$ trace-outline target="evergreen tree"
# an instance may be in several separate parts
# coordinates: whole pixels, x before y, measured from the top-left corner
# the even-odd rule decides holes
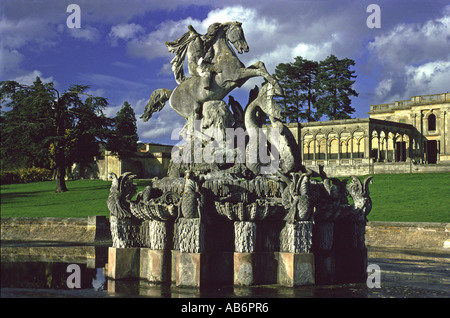
[[[319,63],[319,70],[316,79],[316,84],[317,90],[320,96],[316,102],[317,112],[316,117],[319,118],[325,116],[330,120],[351,118],[350,116],[355,110],[351,105],[351,101],[350,96],[358,96],[358,93],[351,87],[355,82],[356,75],[354,75],[355,71],[349,69],[356,64],[353,60],[346,58],[339,60],[335,55],[331,55]]]
[[[129,103],[125,101],[121,109],[118,111],[114,120],[114,129],[108,141],[107,149],[118,155],[120,158],[124,158],[132,156],[137,150],[137,143],[139,139],[137,133],[136,117],[133,109]]]
[[[314,117],[312,109],[315,104],[317,96],[316,87],[316,78],[318,73],[319,63],[314,61],[308,60],[301,57],[296,57],[293,65],[297,72],[296,72],[300,85],[300,89],[302,93],[300,94],[300,98],[304,107],[306,106],[305,112],[300,118],[305,119],[309,122],[318,119]]]
[[[312,108],[314,107],[316,96],[314,83],[318,70],[318,62],[308,60],[301,57],[296,57],[293,63],[280,63],[276,68],[274,76],[277,78],[284,91],[285,95],[278,100],[282,108],[282,114],[287,122],[299,122],[302,120],[313,121],[314,119]]]
[[[301,105],[299,90],[300,85],[295,74],[295,70],[291,63],[281,63],[276,66],[274,77],[276,77],[284,92],[284,96],[277,98],[277,100],[281,107],[281,114],[285,122],[299,122]]]

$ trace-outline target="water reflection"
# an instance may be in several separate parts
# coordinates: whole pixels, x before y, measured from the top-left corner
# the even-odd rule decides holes
[[[285,298],[356,297],[360,298],[371,297],[450,297],[449,261],[450,253],[429,254],[423,253],[416,254],[403,251],[390,252],[380,251],[369,252],[369,262],[381,266],[381,289],[369,289],[365,283],[353,284],[305,286],[294,288],[272,285],[244,287],[226,286],[197,289],[177,287],[173,285],[160,285],[137,279],[118,281],[108,279],[105,274],[108,247],[69,246],[37,246],[33,247],[9,246],[5,247],[2,241],[1,270],[1,288],[16,289],[9,291],[9,297],[15,297],[20,293],[27,291],[30,297],[71,297],[75,295],[79,297],[147,297],[170,298],[192,298],[203,297],[226,298],[242,297],[249,298]],[[79,289],[69,290],[67,280],[72,272],[67,270],[68,264],[77,264],[80,268],[81,295]]]
[[[43,289],[69,289],[67,285],[67,279],[72,272],[67,270],[68,263],[54,262],[1,262],[1,284],[2,288],[20,288]],[[93,289],[97,291],[105,290],[106,282],[101,268],[88,268],[86,264],[77,264],[80,268],[80,277],[81,289]]]
[[[27,244],[23,243],[11,244],[2,241],[1,252],[1,288],[16,288],[39,289],[64,290],[70,289],[67,285],[67,280],[73,271],[68,269],[68,265],[75,264],[79,266],[80,272],[80,289],[88,289],[98,291],[106,290],[106,280],[102,270],[107,262],[107,246],[83,246],[59,244],[50,244],[36,242]]]

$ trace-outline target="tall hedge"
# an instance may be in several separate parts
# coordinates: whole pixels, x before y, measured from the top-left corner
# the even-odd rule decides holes
[[[20,169],[9,171],[0,171],[0,178],[1,184],[29,183],[32,182],[47,181],[52,180],[52,171],[48,169],[42,168],[28,168],[24,169]]]

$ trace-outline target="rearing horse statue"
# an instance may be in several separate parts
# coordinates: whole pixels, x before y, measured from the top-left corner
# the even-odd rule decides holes
[[[230,22],[222,24],[216,23],[208,27],[208,44],[204,40],[203,49],[213,53],[207,66],[211,82],[206,85],[201,72],[194,72],[192,56],[197,49],[200,36],[190,27],[193,42],[189,40],[189,32],[175,42],[166,44],[172,52],[177,51],[170,48],[170,44],[185,42],[185,48],[177,52],[178,54],[174,60],[178,59],[178,63],[183,62],[186,54],[190,63],[189,68],[191,77],[185,78],[176,74],[176,79],[179,84],[173,91],[166,89],[158,89],[152,93],[141,118],[145,121],[149,120],[154,112],[160,111],[168,100],[171,107],[180,115],[187,120],[188,126],[195,120],[201,119],[202,106],[206,101],[221,100],[234,89],[241,86],[250,78],[261,76],[272,84],[278,95],[283,95],[282,90],[278,83],[268,72],[263,62],[259,61],[247,67],[240,61],[230,43],[241,54],[249,51],[242,27],[242,22]],[[199,67],[203,60],[203,56],[199,61],[193,61],[198,63]]]

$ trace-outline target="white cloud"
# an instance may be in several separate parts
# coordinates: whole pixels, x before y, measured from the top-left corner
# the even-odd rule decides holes
[[[392,88],[392,84],[393,80],[390,78],[386,79],[384,79],[380,82],[378,84],[376,88],[376,95],[378,99],[380,99],[387,95],[391,90]]]
[[[28,85],[32,85],[33,83],[36,79],[36,77],[40,77],[41,81],[45,83],[54,82],[54,80],[52,76],[48,77],[43,77],[43,75],[41,71],[35,70],[31,72],[17,77],[13,79],[15,81],[21,84]]]
[[[143,27],[137,24],[133,23],[128,24],[122,23],[121,24],[115,25],[111,27],[111,30],[109,34],[109,37],[113,46],[117,45],[117,43],[119,39],[126,40],[130,40],[134,38],[139,34],[143,33],[145,31]]]
[[[223,23],[233,21],[242,21],[246,39],[251,51],[238,56],[246,66],[260,60],[264,61],[269,71],[273,72],[279,63],[292,60],[296,56],[301,55],[309,59],[320,60],[331,54],[333,47],[342,41],[331,24],[327,29],[322,26],[320,31],[316,31],[317,37],[299,38],[299,28],[292,28],[292,21],[285,21],[282,16],[266,16],[254,8],[239,5],[234,6],[221,8],[210,11],[205,19],[200,21],[190,17],[176,21],[169,20],[157,26],[156,30],[144,35],[136,37],[132,27],[129,31],[130,35],[121,37],[128,41],[127,45],[128,53],[132,56],[145,58],[149,60],[162,57],[170,59],[174,56],[164,46],[165,41],[173,41],[186,32],[188,25],[192,25],[200,34],[205,34],[209,25],[216,22]],[[353,37],[348,37],[351,41]]]
[[[379,102],[385,102],[397,99],[407,99],[413,95],[445,92],[450,89],[450,56],[450,13],[446,15],[423,23],[400,24],[377,37],[368,44],[369,51],[376,60],[381,63],[380,80],[375,90]]]
[[[9,50],[11,49],[0,48],[0,60],[2,61],[0,64],[0,76],[4,79],[11,78],[11,76],[15,76],[17,74],[17,70],[19,69],[21,64],[24,59],[24,55],[19,52],[19,51],[15,49]]]
[[[408,81],[406,89],[409,95],[426,94],[448,92],[450,89],[450,60],[445,61],[435,61],[423,64],[417,67],[411,66],[406,66],[406,75],[409,80]]]
[[[127,43],[127,51],[131,56],[138,57],[142,57],[151,60],[155,58],[164,57],[169,58],[173,55],[168,50],[164,43],[167,41],[173,41],[188,31],[187,26],[190,25],[196,25],[200,21],[190,18],[177,21],[169,20],[158,25],[156,30],[144,35],[133,38]]]
[[[15,20],[2,16],[0,19],[0,34],[2,34],[2,45],[8,48],[17,49],[23,47],[31,42],[35,43],[35,48],[39,49],[48,46],[55,45],[54,39],[53,39],[56,33],[43,19],[34,18]]]
[[[67,28],[68,31],[67,31],[70,35],[71,36],[77,39],[85,40],[91,42],[96,42],[100,37],[100,31],[96,28],[89,25],[82,25],[82,27],[80,28]]]

